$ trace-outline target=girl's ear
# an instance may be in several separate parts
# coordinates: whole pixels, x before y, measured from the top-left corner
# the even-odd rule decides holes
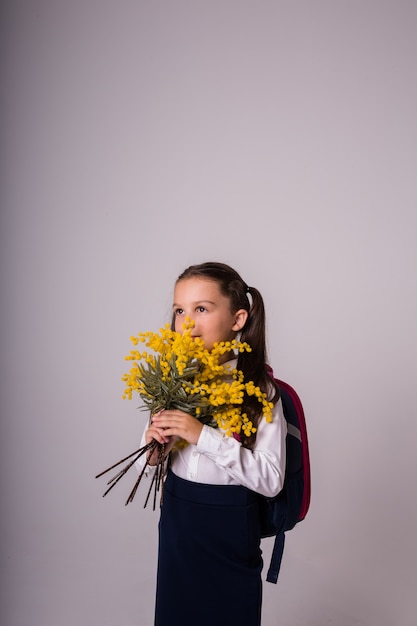
[[[236,332],[237,332],[243,329],[247,320],[248,316],[248,312],[244,309],[240,309],[234,314],[235,318],[235,322],[231,329]]]

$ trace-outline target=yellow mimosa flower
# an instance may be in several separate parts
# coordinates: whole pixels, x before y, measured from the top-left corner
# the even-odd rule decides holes
[[[219,362],[223,355],[230,352],[242,352],[251,350],[249,345],[236,340],[216,343],[211,351],[206,350],[202,340],[191,336],[192,322],[187,320],[181,333],[172,330],[167,323],[158,333],[149,331],[130,338],[134,346],[142,343],[153,352],[133,350],[124,359],[134,362],[129,372],[123,375],[122,380],[125,384],[123,399],[132,399],[134,393],[138,393],[146,406],[153,412],[162,408],[177,408],[191,414],[212,426],[219,427],[229,436],[243,432],[248,437],[257,430],[240,409],[246,395],[255,396],[261,404],[265,420],[271,422],[273,405],[262,391],[251,381],[244,381],[244,376],[241,371]]]

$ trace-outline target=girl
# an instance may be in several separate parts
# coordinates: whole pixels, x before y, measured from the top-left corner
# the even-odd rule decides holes
[[[180,275],[175,284],[172,328],[180,333],[186,316],[194,322],[193,335],[202,339],[209,351],[216,342],[233,340],[239,333],[241,342],[247,342],[252,348],[251,352],[224,355],[223,362],[230,361],[232,366],[242,371],[247,381],[251,380],[265,392],[274,404],[273,421],[269,423],[262,419],[261,405],[256,398],[245,396],[242,409],[258,429],[249,437],[241,436],[239,441],[179,410],[165,410],[154,416],[144,433],[143,442],[157,441],[166,444],[167,454],[180,437],[190,445],[171,451],[159,526],[159,545],[155,626],[232,626],[259,626],[261,617],[261,579],[262,561],[260,545],[257,493],[272,497],[281,490],[284,478],[286,425],[278,390],[266,369],[265,318],[263,300],[258,290],[247,285],[235,270],[222,263],[205,263],[189,267]],[[151,465],[156,465],[156,458],[150,458]]]

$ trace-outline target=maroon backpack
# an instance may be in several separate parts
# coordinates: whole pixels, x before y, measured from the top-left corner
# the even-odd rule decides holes
[[[269,373],[274,379],[280,390],[283,411],[287,424],[286,451],[286,466],[284,484],[282,489],[278,495],[272,498],[260,496],[261,530],[261,537],[267,537],[276,536],[267,577],[268,582],[277,583],[285,542],[285,532],[292,529],[296,524],[304,519],[309,509],[311,490],[310,462],[307,432],[304,411],[299,396],[291,386],[283,381],[274,378],[272,369],[269,369]]]

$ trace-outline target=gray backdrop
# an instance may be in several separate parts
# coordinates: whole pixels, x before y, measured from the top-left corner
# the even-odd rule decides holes
[[[267,307],[270,357],[276,373],[296,387],[304,403],[309,426],[313,479],[312,506],[308,519],[289,535],[279,586],[265,584],[264,626],[414,626],[416,622],[416,453],[416,110],[417,3],[411,0],[287,1],[6,0],[3,4],[1,58],[2,106],[1,256],[2,298],[2,425],[1,430],[2,626],[146,626],[152,624],[158,513],[142,509],[143,489],[132,505],[123,507],[134,474],[103,499],[104,482],[93,479],[96,473],[137,446],[145,418],[136,401],[120,400],[130,334],[157,328],[168,320],[174,279],[187,264],[214,259],[230,263],[264,294]],[[271,546],[264,542],[266,561]]]

